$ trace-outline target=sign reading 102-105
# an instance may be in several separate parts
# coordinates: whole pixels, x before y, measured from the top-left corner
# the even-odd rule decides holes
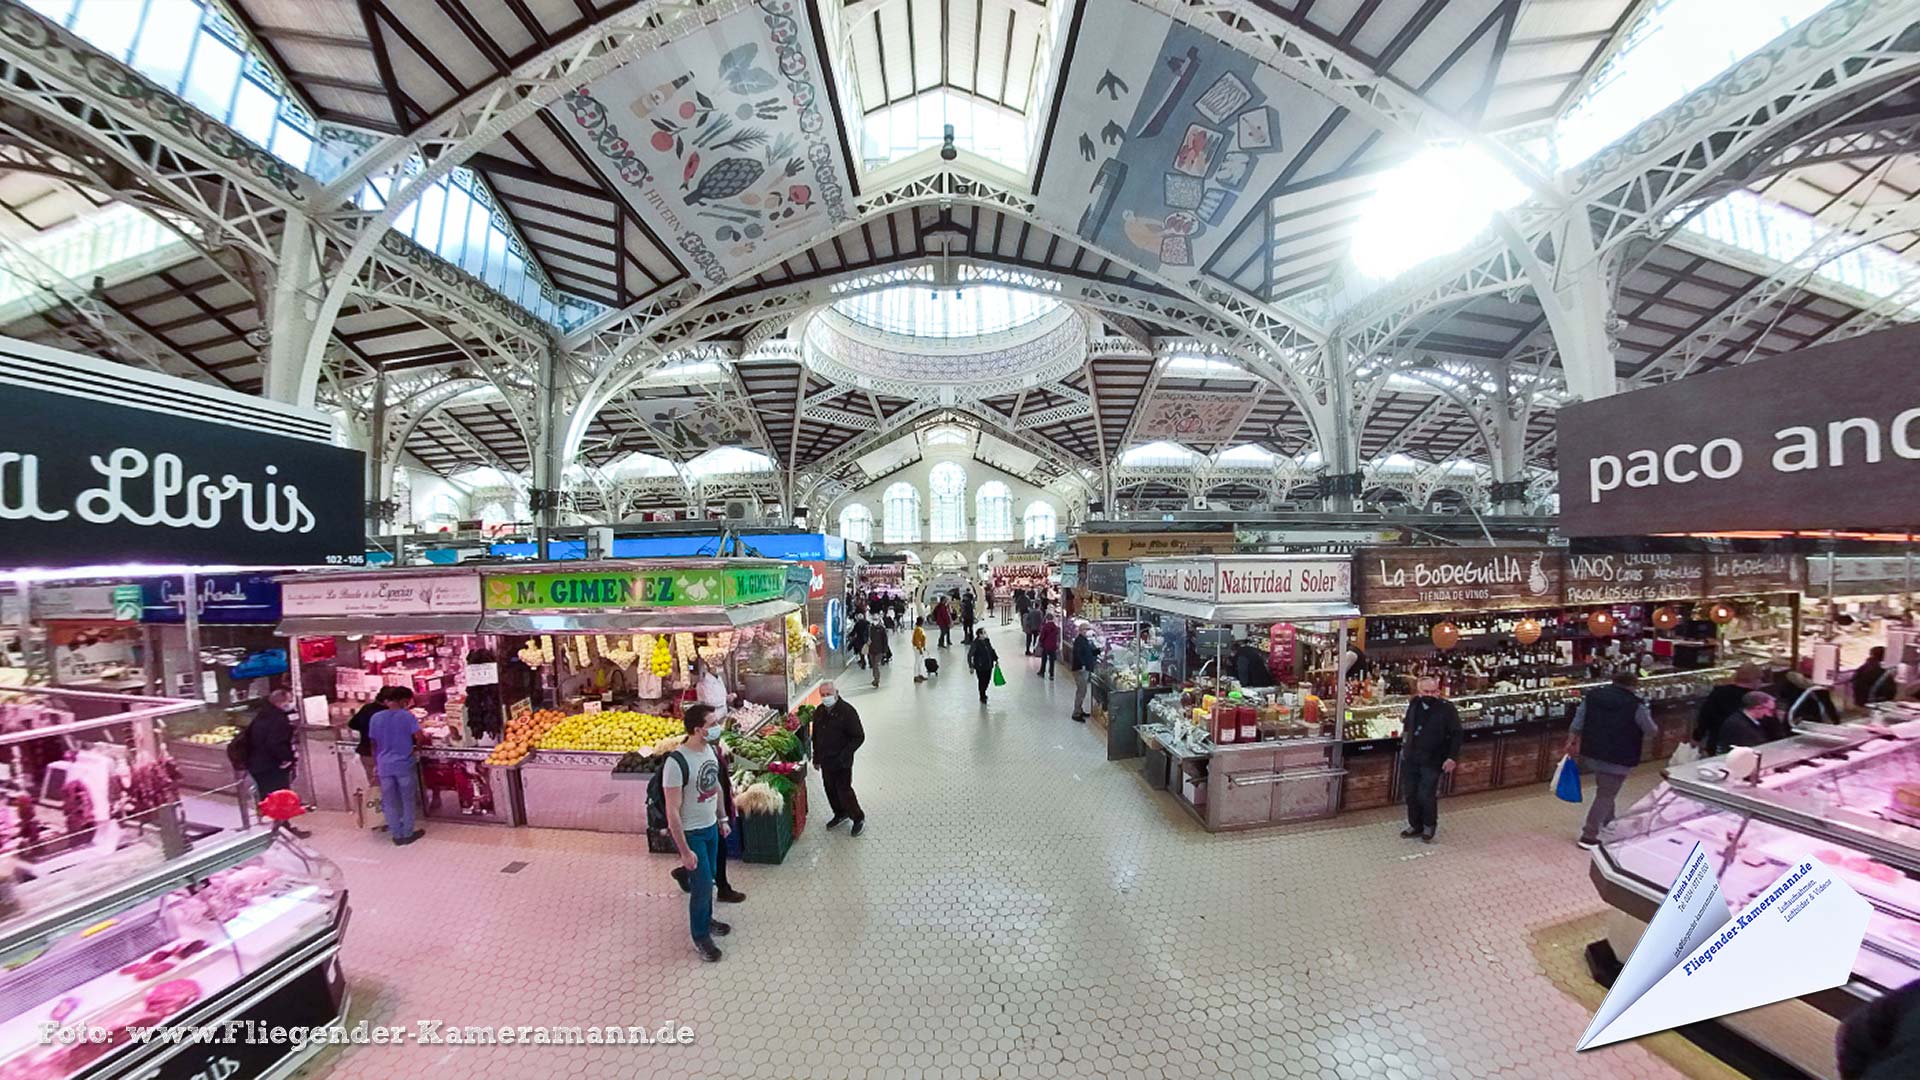
[[[356,560],[364,554],[362,453],[311,441],[16,385],[0,384],[0,414],[8,418],[0,433],[0,532],[8,559],[17,565],[58,567],[133,562],[197,565],[318,565]]]
[[[1561,531],[1570,536],[1763,530],[1888,529],[1906,531],[1916,523],[1912,495],[1920,485],[1920,328],[1899,328],[1773,357],[1651,388],[1566,407],[1559,412]]]

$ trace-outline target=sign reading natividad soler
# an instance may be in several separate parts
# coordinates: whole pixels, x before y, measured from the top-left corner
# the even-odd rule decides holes
[[[1557,415],[1562,533],[1572,536],[1818,529],[1885,529],[1905,532],[1915,524],[1911,495],[1920,485],[1920,327],[1903,327],[1788,353],[1654,387],[1563,407]]]

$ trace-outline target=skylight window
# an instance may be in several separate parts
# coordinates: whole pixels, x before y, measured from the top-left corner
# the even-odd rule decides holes
[[[1432,145],[1383,174],[1372,197],[1364,204],[1353,236],[1352,255],[1356,268],[1367,277],[1384,282],[1423,262],[1464,248],[1487,229],[1497,213],[1517,205],[1528,194],[1524,183],[1484,152],[1469,145]]]
[[[773,463],[767,455],[738,447],[718,447],[702,454],[687,463],[687,470],[695,476],[706,476],[764,472],[773,472]]]
[[[834,302],[836,312],[873,329],[908,336],[957,338],[995,334],[1033,322],[1059,308],[1059,301],[1035,293],[990,285],[970,285],[956,289],[905,285],[869,292]]]
[[[1271,467],[1277,460],[1277,456],[1264,448],[1253,444],[1244,444],[1221,451],[1217,457],[1217,462],[1222,465],[1234,467],[1255,467],[1260,468]]]
[[[1128,450],[1120,455],[1119,462],[1122,466],[1137,467],[1189,467],[1194,465],[1202,458],[1197,452],[1175,443],[1162,441],[1144,444]]]
[[[955,146],[1023,174],[1028,169],[1030,134],[1027,117],[1002,106],[941,86],[864,115],[861,133],[862,156],[867,168],[874,169],[942,144],[945,124],[955,127]]]
[[[643,381],[657,383],[706,382],[723,376],[725,370],[719,363],[712,361],[684,361],[663,367],[648,374]]]
[[[1835,229],[1808,215],[1745,190],[1735,190],[1685,222],[1684,230],[1785,264],[1795,263],[1816,244],[1831,236]],[[1815,268],[1813,276],[1882,300],[1920,285],[1920,266],[1878,244],[1862,243]]]
[[[1248,374],[1236,364],[1223,360],[1202,356],[1176,355],[1166,361],[1163,371],[1165,375],[1205,379],[1210,378],[1249,378]]]
[[[149,268],[184,257],[191,251],[185,239],[156,218],[125,204],[113,203],[83,218],[17,242],[29,261],[54,274],[84,285],[98,275],[114,282],[126,272],[141,267]],[[11,311],[11,306],[41,292],[31,280],[13,273],[0,273],[0,309]]]
[[[1559,167],[1564,170],[1577,165],[1824,8],[1831,0],[1654,0],[1586,90],[1555,126],[1554,140]]]
[[[967,446],[971,444],[971,435],[963,428],[950,425],[943,425],[929,430],[923,436],[924,444],[929,447],[948,445],[953,446]]]

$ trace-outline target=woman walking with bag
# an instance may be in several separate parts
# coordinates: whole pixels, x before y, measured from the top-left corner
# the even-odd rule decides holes
[[[982,627],[977,633],[968,648],[968,664],[975,672],[978,682],[980,702],[987,703],[987,692],[997,666],[998,656],[988,638],[986,629]]]

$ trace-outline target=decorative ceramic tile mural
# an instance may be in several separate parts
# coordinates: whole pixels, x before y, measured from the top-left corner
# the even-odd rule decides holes
[[[1200,448],[1232,442],[1256,403],[1255,396],[1244,392],[1232,393],[1156,389],[1142,405],[1130,437],[1139,442],[1172,441]]]
[[[557,110],[564,125],[641,215],[675,244],[690,274],[713,287],[814,240],[852,218],[846,168],[805,6],[790,0],[754,0],[752,5],[693,36],[647,54],[585,88],[566,95]]]
[[[1303,146],[1327,114],[1327,104],[1298,85],[1214,39],[1126,0],[1089,0],[1083,27],[1126,26],[1126,33],[1082,34],[1072,57],[1043,172],[1039,203],[1045,215],[1131,263],[1176,279],[1192,278],[1245,214],[1256,212],[1296,147]]]

